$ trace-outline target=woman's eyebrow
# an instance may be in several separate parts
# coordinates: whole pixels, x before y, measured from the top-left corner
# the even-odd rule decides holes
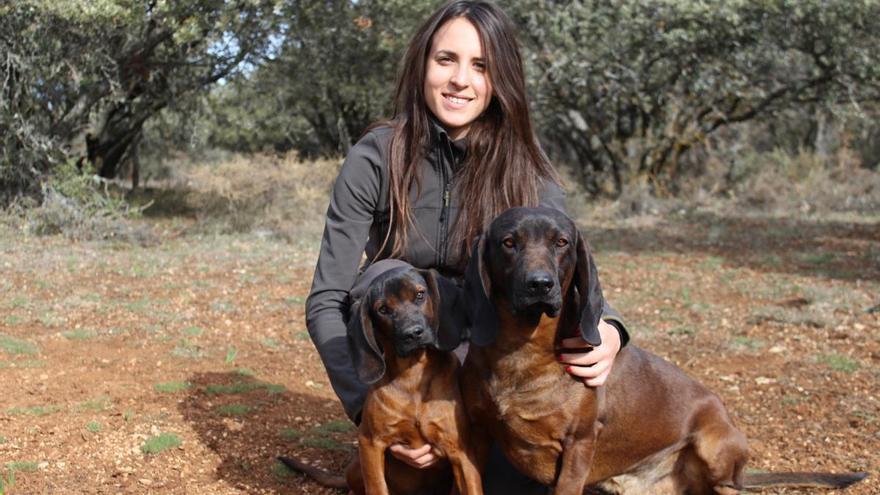
[[[442,49],[435,51],[434,56],[446,56],[451,58],[458,59],[459,57],[457,53],[453,51]],[[471,60],[475,62],[485,63],[485,57],[475,57]]]
[[[448,50],[440,49],[435,52],[435,56],[442,56],[440,55],[446,56],[452,58],[458,58],[458,54],[452,51]]]

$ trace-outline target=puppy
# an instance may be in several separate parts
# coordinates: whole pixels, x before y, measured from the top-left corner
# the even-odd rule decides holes
[[[556,210],[541,208],[513,208],[495,219],[475,248],[466,273],[465,294],[472,322],[471,344],[462,375],[463,396],[477,433],[489,432],[516,469],[542,483],[554,487],[554,493],[580,495],[586,487],[600,493],[681,494],[732,494],[741,489],[769,485],[842,487],[864,478],[865,474],[829,475],[814,473],[792,473],[773,475],[751,475],[743,472],[749,453],[744,435],[734,426],[719,398],[670,363],[631,344],[620,351],[605,386],[590,389],[571,377],[556,360],[560,340],[580,334],[589,345],[601,344],[598,327],[604,303],[595,265],[588,246],[570,219]],[[480,439],[477,447],[479,458],[485,457],[487,438]]]
[[[347,486],[356,494],[429,494],[448,495],[454,484],[459,494],[481,495],[481,479],[468,441],[468,423],[458,385],[458,359],[449,351],[458,345],[460,332],[464,325],[463,312],[456,309],[460,290],[434,271],[402,267],[390,270],[377,277],[353,310],[348,329],[352,357],[360,379],[371,387],[364,404],[358,432],[359,455],[346,471]],[[428,443],[440,450],[443,458],[435,465],[422,469],[414,468],[394,458],[386,450],[396,442],[416,449]],[[286,464],[332,486],[339,486],[339,482],[295,459],[283,458]]]

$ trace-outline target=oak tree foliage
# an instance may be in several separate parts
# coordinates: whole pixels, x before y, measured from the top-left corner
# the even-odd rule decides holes
[[[86,170],[107,178],[128,174],[136,183],[139,148],[164,141],[239,151],[295,150],[307,156],[344,154],[369,124],[390,114],[390,101],[401,55],[414,29],[438,4],[431,0],[367,0],[22,0],[0,4],[0,204],[20,194],[40,195],[40,183],[59,165],[75,159]],[[533,113],[541,139],[554,161],[570,166],[588,192],[617,195],[633,177],[647,181],[657,194],[672,191],[689,165],[687,158],[728,127],[756,122],[776,132],[769,140],[789,139],[783,133],[798,134],[793,143],[817,143],[816,130],[828,115],[857,115],[865,136],[876,136],[880,77],[880,0],[651,0],[498,0],[517,23],[525,57]]]
[[[730,125],[794,110],[845,108],[860,112],[880,97],[880,5],[877,1],[815,0],[739,0],[719,3],[700,0],[597,0],[587,1],[525,0],[508,3],[520,23],[528,47],[532,86],[544,140],[558,157],[576,165],[587,189],[599,192],[603,179],[612,178],[612,191],[619,193],[626,179],[634,175],[645,176],[655,187],[664,188],[675,183],[682,157],[716,131]],[[800,118],[811,118],[807,111]]]
[[[101,177],[114,178],[125,163],[132,162],[135,183],[137,170],[136,154],[144,123],[176,100],[192,98],[238,68],[267,46],[276,18],[276,6],[273,0],[197,0],[182,2],[164,0],[23,0],[0,5],[0,136],[0,191],[7,200],[14,194],[33,192],[42,176],[71,156],[88,165]]]

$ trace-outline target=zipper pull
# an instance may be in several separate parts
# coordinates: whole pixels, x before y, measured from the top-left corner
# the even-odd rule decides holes
[[[449,206],[450,194],[448,187],[444,189],[444,207],[448,207]]]

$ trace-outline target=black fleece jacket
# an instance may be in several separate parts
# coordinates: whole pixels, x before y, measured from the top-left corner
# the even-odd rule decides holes
[[[392,130],[389,126],[372,129],[352,147],[347,156],[332,190],[321,247],[310,294],[306,304],[306,317],[309,333],[327,370],[333,389],[339,397],[348,416],[357,422],[367,389],[358,379],[350,357],[346,338],[346,324],[350,303],[348,295],[360,272],[363,255],[369,260],[388,258],[386,251],[377,256],[389,226],[388,181],[387,157]],[[429,150],[420,164],[420,189],[411,191],[411,203],[416,231],[410,231],[406,250],[399,258],[418,268],[433,268],[447,275],[457,276],[458,253],[449,249],[449,232],[459,212],[459,199],[455,176],[465,154],[464,141],[453,142],[442,127],[435,123]],[[547,181],[540,193],[540,205],[564,211],[565,194],[557,184]],[[611,308],[606,308],[604,318],[616,324],[621,333],[621,342],[626,343],[628,337],[619,316]],[[387,245],[393,245],[393,237]]]

